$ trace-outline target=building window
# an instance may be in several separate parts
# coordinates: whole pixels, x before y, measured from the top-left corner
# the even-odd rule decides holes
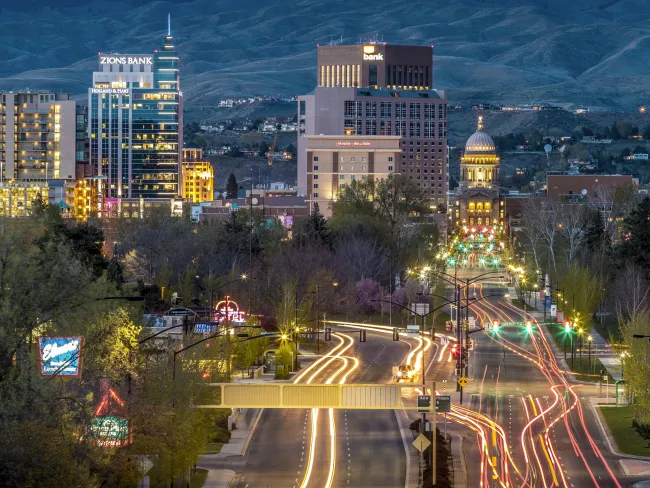
[[[315,156],[313,159],[314,162],[317,162],[319,160],[318,157],[319,156]]]
[[[420,127],[420,121],[418,120],[411,120],[409,123],[409,135],[411,138],[415,137],[419,138],[421,134]]]
[[[425,120],[434,120],[435,116],[435,105],[430,103],[426,103],[428,104],[425,104]]]
[[[395,104],[396,112],[396,119],[406,119],[406,102],[401,102],[403,103],[399,103]]]
[[[319,193],[318,195],[318,193],[314,193],[313,196],[314,198],[318,198]]]
[[[419,120],[421,116],[420,107],[421,105],[418,103],[410,103],[410,119],[412,119]]]
[[[381,115],[381,119],[392,119],[392,104],[389,102],[381,102],[380,109]],[[391,134],[386,134],[389,135]]]
[[[402,137],[406,136],[406,121],[404,120],[399,120],[395,122],[395,131],[394,135],[397,136],[402,136]]]
[[[391,156],[389,156],[388,159],[389,162],[392,162],[393,161],[393,157]]]
[[[319,175],[314,175],[313,177],[314,179],[318,179],[319,177]]]
[[[388,171],[393,171],[393,166],[388,166]]]
[[[377,106],[376,102],[366,102],[365,106],[366,110],[366,118],[376,118],[377,116]]]
[[[318,171],[319,168],[318,165],[316,165],[313,167],[314,171]]]
[[[316,189],[318,188],[318,184],[316,183],[312,186]]]
[[[340,175],[339,178],[340,180],[344,180],[345,179],[345,175]]]
[[[351,175],[350,177],[351,181],[355,181],[356,179],[355,175]]]

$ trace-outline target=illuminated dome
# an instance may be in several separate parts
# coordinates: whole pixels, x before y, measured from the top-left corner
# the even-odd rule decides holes
[[[483,128],[482,117],[479,117],[478,130],[467,140],[465,148],[465,154],[488,153],[495,153],[496,149],[494,141],[487,133],[483,132]]]

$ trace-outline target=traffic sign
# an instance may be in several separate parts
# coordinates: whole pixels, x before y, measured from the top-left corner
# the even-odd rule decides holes
[[[136,467],[142,476],[146,475],[147,472],[150,471],[154,464],[147,456],[140,455],[135,457],[136,461]]]
[[[469,328],[471,329],[475,328],[476,324],[476,319],[474,316],[470,316],[468,321],[469,323]]]
[[[461,387],[465,387],[468,383],[468,378],[463,376],[464,377],[462,377],[458,379],[458,383]]]
[[[451,412],[451,396],[447,395],[443,395],[439,396],[436,396],[436,413],[446,413]]]
[[[429,395],[419,395],[418,398],[418,412],[421,413],[428,413],[432,411],[431,408],[431,396]]]
[[[431,442],[423,435],[425,434],[421,434],[414,440],[413,444],[418,451],[423,452],[431,445]]]

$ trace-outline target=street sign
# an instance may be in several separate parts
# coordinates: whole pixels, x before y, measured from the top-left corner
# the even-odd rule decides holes
[[[421,434],[414,440],[413,444],[418,451],[423,452],[431,445],[431,442],[423,435],[425,434]]]
[[[469,320],[469,328],[471,329],[475,328],[476,324],[476,318],[472,316],[470,316],[468,320]]]
[[[558,324],[562,324],[564,321],[564,312],[557,311],[556,314],[556,321]]]
[[[431,396],[429,395],[419,395],[418,398],[418,412],[421,413],[427,413],[431,412]]]
[[[545,296],[545,308],[548,310],[552,309],[551,308],[551,296]]]
[[[147,456],[139,455],[135,456],[136,462],[136,467],[142,476],[146,475],[150,471],[154,464]]]
[[[556,304],[552,304],[550,307],[550,311],[551,317],[556,317],[557,313],[557,306]]]
[[[443,395],[439,396],[436,396],[436,413],[446,413],[451,412],[451,396],[447,395]]]
[[[462,377],[458,379],[458,383],[461,387],[465,387],[468,383],[468,378],[463,376],[464,377]]]

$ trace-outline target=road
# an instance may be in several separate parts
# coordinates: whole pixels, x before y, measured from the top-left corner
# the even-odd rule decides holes
[[[406,469],[405,452],[394,411],[330,411],[326,409],[312,410],[267,410],[263,412],[250,444],[244,465],[238,472],[236,487],[302,487],[313,486],[392,487],[404,485]],[[392,367],[402,362],[409,352],[408,341],[395,343],[390,334],[368,331],[366,343],[360,344],[354,335],[341,336],[349,348],[341,355],[347,357],[347,364],[341,359],[334,360],[320,371],[320,365],[301,378],[300,382],[340,382],[347,373],[346,382],[379,383],[391,381]],[[351,357],[358,359],[357,366]],[[332,431],[335,441],[332,446]]]
[[[489,455],[497,454],[499,481],[520,486],[579,486],[620,487],[618,468],[613,456],[607,453],[588,400],[579,392],[583,386],[570,382],[555,356],[550,341],[532,318],[498,298],[491,298],[471,304],[471,311],[485,324],[498,320],[502,325],[497,333],[480,332],[472,335],[476,346],[470,357],[470,377],[474,379],[465,392],[469,399],[469,408],[487,416],[503,429],[504,439],[498,440],[495,447],[490,441]],[[495,295],[505,290],[494,288],[485,288],[485,295]],[[486,472],[490,471],[489,456],[480,456]],[[531,330],[527,331],[523,323],[531,319]],[[482,478],[486,485],[492,482],[491,476]],[[491,438],[486,428],[486,437]]]

